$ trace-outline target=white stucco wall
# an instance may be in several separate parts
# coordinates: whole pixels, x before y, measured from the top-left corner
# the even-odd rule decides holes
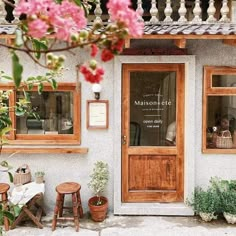
[[[114,111],[113,102],[113,80],[112,63],[106,63],[106,73],[102,85],[103,89],[101,93],[101,99],[109,100],[109,128],[106,130],[88,130],[86,127],[86,100],[94,100],[94,94],[92,91],[92,85],[84,80],[81,75],[80,81],[82,82],[81,97],[81,147],[85,147],[89,148],[88,154],[16,154],[7,161],[13,166],[13,170],[16,170],[22,164],[27,163],[31,169],[33,177],[35,171],[40,170],[45,171],[46,189],[44,202],[47,210],[53,210],[56,199],[55,187],[60,183],[67,181],[73,181],[78,182],[82,185],[81,193],[82,202],[85,212],[87,208],[87,200],[92,196],[92,192],[87,186],[88,180],[93,167],[93,163],[97,160],[101,160],[105,161],[109,164],[110,172],[110,179],[105,196],[109,198],[111,210],[113,203],[113,138],[112,140],[114,127],[113,124],[113,115]],[[80,62],[82,57],[87,58],[89,56],[85,53],[82,55],[77,49],[75,57],[71,54],[67,54],[66,68],[67,68],[61,81],[70,82],[76,81],[76,65]],[[28,57],[24,55],[22,59],[24,65],[24,76],[37,75],[42,69],[32,63]],[[1,48],[0,53],[1,58],[0,63],[0,69],[10,74],[11,72],[11,59],[6,49]],[[0,182],[8,181],[7,174],[0,173]],[[1,160],[5,160],[8,155],[1,155]]]
[[[33,173],[37,170],[42,170],[46,172],[45,178],[46,182],[45,205],[48,211],[53,209],[56,197],[55,188],[57,184],[67,181],[74,181],[79,182],[82,186],[81,192],[82,202],[85,212],[87,209],[87,200],[92,194],[87,185],[93,164],[97,160],[103,160],[108,162],[110,169],[110,178],[109,185],[105,194],[109,198],[110,204],[110,210],[113,211],[113,194],[114,190],[113,183],[114,178],[113,174],[116,167],[115,160],[114,145],[121,139],[118,137],[114,138],[114,133],[117,128],[114,122],[114,118],[116,115],[116,111],[121,107],[115,107],[114,97],[121,88],[114,88],[114,65],[112,61],[106,65],[106,73],[102,85],[103,89],[100,98],[109,100],[109,128],[106,130],[88,130],[86,127],[86,100],[95,99],[91,90],[91,85],[80,78],[82,83],[81,124],[81,147],[89,147],[89,154],[16,154],[8,160],[14,170],[19,166],[25,163],[29,165]],[[195,161],[194,169],[195,173],[195,185],[207,185],[210,177],[215,176],[226,178],[236,179],[236,164],[235,166],[236,156],[233,154],[221,155],[205,154],[201,154],[202,100],[202,87],[203,65],[229,65],[236,66],[236,48],[234,47],[223,45],[221,41],[215,41],[199,40],[197,41],[187,41],[187,47],[189,53],[196,56],[195,78],[191,78],[195,81],[195,98],[195,134],[195,146],[194,144],[195,153],[194,157]],[[86,54],[75,51],[77,55],[67,54],[68,59],[66,63],[67,70],[64,75],[64,81],[76,81],[76,72],[75,67]],[[10,73],[11,69],[10,62],[10,57],[5,48],[0,48],[0,69]],[[172,41],[160,42],[151,40],[146,43],[143,41],[133,43],[133,47],[157,47],[163,43],[173,47]],[[28,57],[24,56],[25,71],[24,75],[35,75],[39,68],[32,63]],[[9,180],[5,174],[0,174],[0,182]],[[1,160],[6,159],[7,155],[1,155]],[[120,118],[118,116],[116,123]]]

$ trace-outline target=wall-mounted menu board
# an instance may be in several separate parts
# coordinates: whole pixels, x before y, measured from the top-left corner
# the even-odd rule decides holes
[[[106,129],[108,128],[109,120],[108,121],[109,113],[109,105],[108,100],[88,100],[87,103],[87,128],[90,129]]]

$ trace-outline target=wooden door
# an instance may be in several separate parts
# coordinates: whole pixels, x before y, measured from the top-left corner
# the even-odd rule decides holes
[[[122,202],[179,202],[183,201],[184,189],[184,64],[124,64],[122,68]]]

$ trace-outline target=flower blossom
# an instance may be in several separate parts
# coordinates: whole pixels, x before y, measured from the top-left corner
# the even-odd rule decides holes
[[[114,57],[114,56],[111,50],[107,49],[103,49],[101,53],[101,58],[103,62],[106,62],[113,59]]]
[[[91,57],[95,57],[97,54],[99,49],[98,48],[96,44],[91,44],[91,54],[90,52]]]
[[[104,75],[104,71],[101,67],[95,68],[93,71],[92,69],[87,67],[86,65],[82,65],[80,68],[80,72],[84,75],[86,81],[90,82],[91,83],[99,83],[103,78],[102,76]]]
[[[36,20],[29,22],[28,27],[29,27],[28,34],[32,36],[33,37],[38,38],[42,38],[46,33],[48,29],[48,25],[43,21],[40,19],[36,19]]]
[[[112,21],[118,21],[124,23],[127,28],[128,28],[129,32],[130,35],[135,37],[136,36],[141,36],[143,32],[144,23],[139,21],[139,13],[135,12],[134,10],[130,8],[131,4],[131,1],[129,0],[109,0],[108,4],[107,2],[107,7],[110,14],[110,17]]]
[[[20,1],[16,8],[16,13],[20,15],[21,14],[26,14],[27,18],[27,22],[29,26],[31,25],[30,29],[28,34],[35,38],[35,34],[41,37],[45,36],[48,30],[55,33],[55,37],[61,40],[70,41],[71,35],[75,32],[79,31],[87,25],[87,20],[84,14],[84,10],[78,6],[74,3],[67,0],[64,0],[61,4],[57,4],[54,0],[39,0],[41,1],[33,0],[20,0]],[[45,29],[47,24],[47,31],[45,31],[43,36],[43,30],[41,29],[40,33],[34,33],[40,28]],[[43,25],[42,21],[45,23]],[[36,19],[40,19],[40,21]]]

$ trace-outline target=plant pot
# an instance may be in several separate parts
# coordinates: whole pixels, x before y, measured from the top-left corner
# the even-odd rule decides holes
[[[214,219],[216,219],[216,215],[215,217],[214,213],[210,213],[200,212],[199,214],[202,220],[206,222],[208,222]]]
[[[37,176],[39,177],[35,177],[35,182],[38,184],[43,183],[44,179],[44,177],[42,176]]]
[[[227,222],[231,224],[235,224],[236,222],[236,215],[225,212],[223,214]]]
[[[90,198],[88,202],[89,210],[90,208],[91,217],[94,221],[99,222],[103,221],[106,217],[108,206],[108,199],[105,197],[100,197],[102,202],[105,204],[99,205],[95,205],[95,202],[97,202],[98,198],[99,197],[95,196],[91,198]]]

